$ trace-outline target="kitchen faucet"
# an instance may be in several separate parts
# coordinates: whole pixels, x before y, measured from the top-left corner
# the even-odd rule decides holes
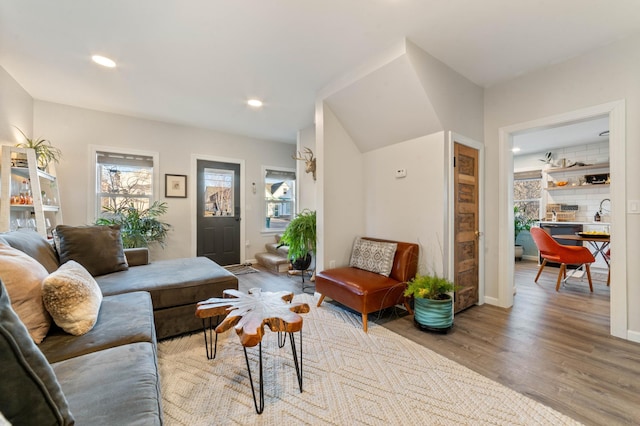
[[[599,212],[601,216],[603,213],[603,204],[606,200],[607,201],[609,202],[609,209],[605,210],[608,212],[606,213],[610,213],[610,201],[611,203],[610,199],[606,198],[607,199],[603,199],[600,203]]]

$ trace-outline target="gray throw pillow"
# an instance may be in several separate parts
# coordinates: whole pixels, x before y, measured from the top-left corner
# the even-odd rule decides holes
[[[27,254],[42,264],[49,273],[56,271],[59,265],[57,255],[51,243],[35,231],[26,229],[0,234],[2,238],[12,247],[17,249]]]
[[[129,269],[124,252],[120,231],[120,226],[116,225],[108,226],[76,226],[58,225],[55,230],[58,247],[57,247],[61,265],[72,259],[80,264],[93,276],[97,276]]]
[[[74,419],[69,409],[68,403],[63,393],[52,369],[44,356],[33,342],[26,329],[12,309],[5,285],[0,281],[0,378],[0,411],[9,422],[15,425],[26,424],[43,425],[47,424],[74,425]]]
[[[383,242],[374,241],[358,238],[354,243],[349,266],[354,267],[383,275],[388,277],[391,272],[397,247],[397,243]]]

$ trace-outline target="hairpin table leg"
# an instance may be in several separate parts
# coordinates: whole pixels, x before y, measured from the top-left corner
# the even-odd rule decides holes
[[[243,346],[244,353],[252,392],[254,403],[255,408],[257,413],[260,414],[264,411],[264,398],[263,375],[262,350],[262,344],[260,341],[259,346],[259,405],[256,397],[255,390],[251,373],[251,369],[249,363],[246,347]]]
[[[302,362],[302,330],[300,330],[300,352],[299,361],[298,358],[295,343],[294,333],[289,333],[291,343],[292,351],[293,358],[300,390],[301,393],[303,391]]]
[[[207,359],[211,360],[215,358],[217,350],[217,345],[218,335],[219,334],[215,333],[215,341],[213,335],[213,330],[219,323],[220,316],[216,316],[216,325],[212,327],[212,317],[208,317],[209,325],[208,327],[209,331],[209,338],[207,338],[207,327],[205,324],[205,318],[202,319],[203,325],[203,329]]]

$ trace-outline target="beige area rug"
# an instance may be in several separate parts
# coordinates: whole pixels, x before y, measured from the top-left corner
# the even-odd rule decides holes
[[[294,300],[309,303],[312,312],[303,315],[303,393],[299,389],[289,339],[283,348],[277,348],[277,334],[267,330],[263,342],[265,394],[264,414],[256,415],[242,348],[234,330],[219,336],[216,360],[206,360],[203,333],[160,342],[158,352],[162,383],[164,418],[167,425],[448,425],[560,425],[579,424],[558,412],[476,373],[376,324],[369,322],[369,333],[363,333],[359,316],[327,303],[318,308],[312,295],[295,295]],[[248,349],[254,381],[258,375],[258,346]],[[300,336],[296,332],[296,345]]]

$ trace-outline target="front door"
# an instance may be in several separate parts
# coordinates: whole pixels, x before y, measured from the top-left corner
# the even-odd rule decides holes
[[[457,288],[455,293],[454,312],[458,312],[476,304],[479,300],[479,251],[478,247],[479,229],[479,184],[478,163],[479,153],[477,149],[454,142],[454,191],[455,197],[454,207],[455,211],[454,228],[455,232],[454,267],[454,277]]]
[[[240,164],[202,160],[197,160],[197,255],[207,257],[220,265],[240,264]]]

